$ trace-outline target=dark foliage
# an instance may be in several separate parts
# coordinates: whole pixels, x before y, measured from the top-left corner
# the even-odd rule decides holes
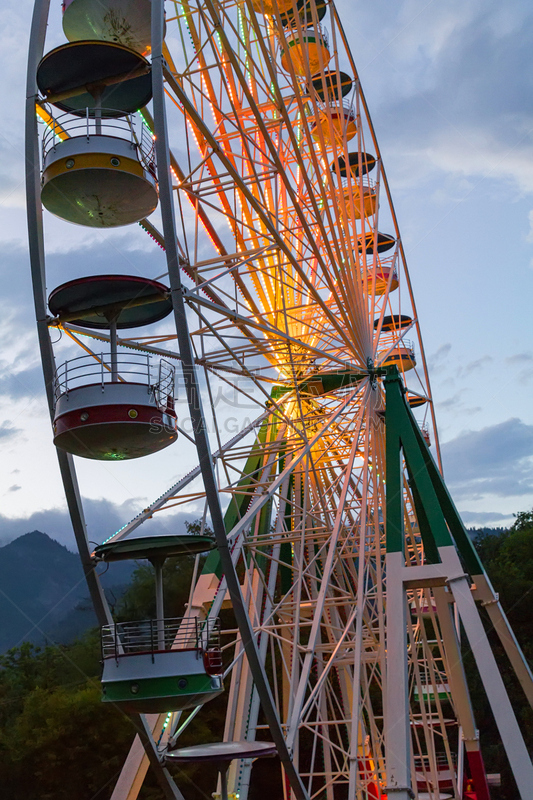
[[[531,612],[533,601],[533,511],[517,513],[515,521],[509,530],[478,533],[474,543],[516,636],[530,665],[533,665],[533,616]],[[463,653],[477,724],[481,732],[481,743],[487,771],[501,774],[501,788],[492,790],[493,800],[515,800],[518,794],[471,652],[465,645]],[[492,628],[488,615],[482,610],[485,626],[529,751],[533,751],[533,713],[526,700],[497,635]]]
[[[108,800],[111,794],[135,734],[134,723],[118,709],[101,703],[100,637],[97,629],[92,629],[71,645],[40,647],[28,641],[0,656],[0,784],[3,796],[18,800]],[[155,616],[154,571],[149,564],[139,563],[134,571],[131,583],[115,606],[116,620],[146,619]],[[195,559],[186,557],[181,559],[168,559],[164,568],[165,612],[167,616],[183,616],[188,596]],[[212,741],[223,738],[225,701],[223,697],[211,702],[194,720],[180,739],[182,745]],[[216,769],[203,766],[179,771],[177,779],[191,800],[211,800],[211,793],[216,785]],[[150,771],[140,794],[140,800],[160,800],[162,793]],[[190,523],[189,532],[198,532],[200,523]],[[235,624],[230,612],[226,627],[234,628]]]
[[[0,781],[3,796],[17,800],[108,800],[135,733],[133,722],[119,711],[100,702],[100,652],[98,631],[92,630],[71,645],[39,647],[27,642],[0,657]],[[475,544],[527,657],[533,662],[533,616],[529,613],[533,600],[533,515],[532,511],[520,513],[509,530],[479,530],[475,538]],[[469,647],[464,646],[464,659],[487,770],[502,773],[502,788],[491,792],[493,800],[515,800],[517,793]],[[152,567],[138,563],[129,587],[116,605],[115,616],[120,620],[148,618],[154,614],[154,577]],[[187,603],[194,558],[168,559],[164,571],[166,616],[181,616]],[[486,615],[484,621],[528,745],[533,748],[533,715]],[[221,697],[206,705],[180,738],[180,745],[213,741],[223,737],[225,698]],[[175,777],[189,800],[210,800],[216,779],[214,769],[203,765],[180,770]],[[256,765],[255,790],[249,800],[281,796],[278,767],[269,761]],[[160,800],[162,793],[150,772],[140,795],[140,800]],[[223,627],[235,628],[231,611],[223,611]]]
[[[108,797],[105,788],[118,774],[132,737],[132,723],[117,710],[108,711],[100,702],[99,665],[99,636],[92,630],[83,639],[68,646],[40,648],[28,642],[0,657],[0,782],[4,796],[14,800],[69,800],[73,797],[90,800]]]

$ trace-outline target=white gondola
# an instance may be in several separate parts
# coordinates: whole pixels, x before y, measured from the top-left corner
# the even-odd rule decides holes
[[[112,540],[97,547],[93,555],[96,562],[147,559],[154,565],[155,575],[156,619],[123,622],[103,626],[101,633],[103,665],[102,684],[102,702],[112,703],[128,713],[155,713],[187,709],[201,705],[219,695],[223,690],[223,665],[220,644],[220,624],[218,618],[199,619],[196,615],[179,618],[164,618],[163,565],[166,558],[190,556],[211,550],[214,546],[213,538],[204,534],[187,534],[132,538]]]
[[[152,213],[158,205],[158,195],[152,137],[139,115],[129,115],[116,119],[95,119],[87,108],[85,120],[67,113],[51,119],[49,127],[43,139],[43,170],[41,198],[44,206],[52,213],[65,220],[89,227],[111,228],[137,222]]]

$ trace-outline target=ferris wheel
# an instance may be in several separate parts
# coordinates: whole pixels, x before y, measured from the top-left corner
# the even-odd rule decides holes
[[[66,43],[46,52],[47,0],[36,0],[30,47],[27,112],[28,211],[36,315],[54,437],[76,540],[103,635],[103,700],[134,716],[139,730],[112,799],[136,798],[150,763],[165,797],[182,797],[175,765],[209,760],[220,767],[220,796],[245,800],[254,781],[254,759],[278,754],[279,798],[474,798],[488,800],[489,791],[460,655],[457,614],[474,651],[522,797],[533,782],[533,769],[477,613],[475,599],[484,602],[531,703],[532,677],[442,481],[435,417],[414,298],[381,156],[346,36],[333,3],[322,0],[185,0],[165,4],[160,0],[72,0],[62,5]],[[157,472],[162,452],[177,441],[196,445],[188,473],[93,551],[89,547],[74,459],[112,463],[133,459]],[[70,275],[46,297],[42,206],[68,224],[107,229],[139,224],[167,255],[166,275]],[[114,623],[95,570],[96,563],[148,558],[155,567],[157,619]],[[196,556],[186,608],[165,608],[161,570],[166,557]],[[183,749],[179,738],[208,701],[225,702],[225,724],[216,743]],[[178,504],[204,520],[196,534],[152,536],[149,520],[169,513]],[[227,439],[227,409],[217,401],[226,391],[234,398],[236,432]],[[66,358],[52,348],[50,332],[60,329]],[[237,624],[225,629],[219,617],[228,608]]]

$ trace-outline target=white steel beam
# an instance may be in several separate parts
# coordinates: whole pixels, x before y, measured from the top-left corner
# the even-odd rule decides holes
[[[201,475],[201,468],[198,466],[192,470],[183,478],[172,486],[131,521],[112,536],[108,541],[117,541],[128,535],[145,521],[151,518],[154,512],[164,507],[167,501],[175,496],[183,489],[195,479]],[[218,450],[212,454],[213,461],[223,456],[226,452],[230,450],[247,435],[261,424],[269,415],[271,411],[266,411],[241,431]]]
[[[439,554],[443,563],[448,569],[448,584],[453,594],[488,699],[522,800],[529,800],[533,783],[533,767],[493,653],[485,631],[466,576],[463,570],[454,545],[439,548]]]
[[[110,800],[136,800],[144,781],[149,765],[149,761],[144,747],[138,734],[137,734],[131,747],[118,780],[111,796]],[[153,732],[162,728],[167,715],[165,714],[146,715],[146,721],[147,727]]]
[[[321,587],[314,608],[313,620],[306,649],[306,653],[294,702],[287,735],[287,743],[289,748],[293,747],[298,729],[312,665],[315,654],[315,649],[321,629],[324,606],[329,587],[329,581],[337,556],[337,545],[344,519],[344,507],[350,482],[353,465],[357,453],[359,436],[362,424],[364,404],[364,400],[368,394],[368,385],[361,406],[357,428],[354,434],[351,452],[345,468],[344,480],[333,529],[329,540],[328,551],[321,578]]]
[[[472,575],[475,584],[474,597],[479,600],[486,610],[492,624],[498,635],[530,705],[533,709],[533,676],[528,664],[506,616],[499,602],[498,596],[495,592],[486,574]]]
[[[410,800],[413,796],[411,785],[411,759],[409,713],[407,650],[406,594],[403,578],[405,559],[402,551],[386,553],[386,579],[387,585],[386,608],[386,685],[384,689],[385,706],[384,710],[387,781],[386,794],[394,800]]]
[[[317,433],[308,442],[305,446],[299,449],[298,453],[285,468],[269,486],[267,491],[254,501],[247,512],[237,524],[227,534],[228,541],[232,540],[242,531],[249,527],[256,515],[261,509],[271,498],[276,492],[287,476],[291,474],[295,468],[321,439],[326,431],[330,428],[339,417],[352,402],[362,387],[367,384],[368,379],[365,379],[359,387],[345,399],[326,421]]]
[[[404,556],[401,552],[387,554],[387,667],[386,712],[388,793],[394,792],[394,800],[407,800],[409,785],[400,783],[407,777],[409,760],[409,732],[408,728],[407,655],[405,633],[405,586],[424,585],[424,572],[428,579],[426,585],[441,585],[443,576],[454,598],[490,705],[522,800],[529,800],[533,783],[533,766],[478,611],[469,583],[454,545],[438,547],[441,564],[406,567]],[[463,704],[463,714],[468,730],[468,707]]]

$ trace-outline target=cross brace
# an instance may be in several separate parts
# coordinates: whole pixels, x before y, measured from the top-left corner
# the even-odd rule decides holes
[[[528,798],[533,784],[533,767],[480,617],[471,588],[471,581],[474,575],[483,597],[497,601],[482,565],[431,455],[405,397],[405,391],[396,367],[391,367],[385,380],[386,406],[386,484],[387,666],[385,708],[385,731],[388,791],[397,800],[412,798],[406,627],[406,589],[416,587],[435,587],[437,611],[450,664],[460,652],[455,641],[455,628],[449,624],[449,606],[442,594],[446,586],[456,605],[522,799]],[[426,564],[414,566],[406,565],[404,523],[403,462],[406,467],[423,544]],[[499,633],[529,699],[533,690],[531,674],[502,610],[498,608]],[[462,725],[475,730],[462,668],[454,671],[451,683]],[[476,772],[478,797],[488,800],[489,793],[478,744],[467,749],[470,766]]]

